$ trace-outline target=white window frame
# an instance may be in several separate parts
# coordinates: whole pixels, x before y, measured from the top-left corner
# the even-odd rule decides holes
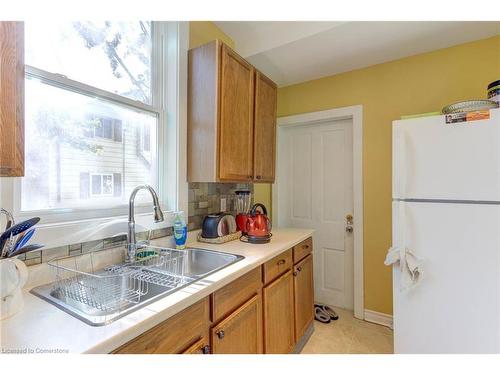
[[[93,198],[108,197],[113,197],[114,195],[114,177],[113,173],[90,173],[89,176],[90,176],[89,181],[89,196]],[[101,180],[101,193],[97,194],[93,194],[93,183],[92,178],[95,176],[100,176]],[[112,185],[111,193],[104,194],[103,192],[104,188],[104,176],[109,176],[111,177]]]
[[[188,187],[186,170],[187,142],[187,57],[189,38],[189,22],[153,22],[152,67],[152,106],[71,80],[59,74],[48,73],[33,67],[26,66],[26,73],[53,85],[72,90],[76,87],[79,93],[85,92],[89,95],[96,95],[115,104],[125,103],[128,108],[151,112],[151,106],[158,109],[158,161],[156,166],[158,170],[156,187],[164,213],[165,221],[157,224],[153,223],[150,204],[136,204],[136,214],[137,230],[153,229],[173,225],[176,211],[183,211],[187,214]],[[35,216],[41,217],[34,240],[45,245],[46,248],[94,240],[126,233],[128,205],[86,210],[78,209],[62,209],[31,211],[21,211],[21,178],[1,178],[0,183],[0,206],[12,212],[17,222]],[[164,65],[157,69],[162,60]]]

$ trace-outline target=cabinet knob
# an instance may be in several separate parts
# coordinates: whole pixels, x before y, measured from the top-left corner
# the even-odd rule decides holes
[[[280,259],[277,263],[278,267],[280,265],[282,265],[286,263],[285,259]]]
[[[297,270],[299,273],[302,269],[300,265],[298,268],[297,266]]]
[[[225,334],[224,330],[220,330],[216,332],[216,336],[217,335],[219,339],[223,339],[225,335]]]
[[[210,354],[210,346],[208,345],[206,345],[202,347],[201,350],[203,354]]]
[[[259,176],[258,174],[256,177],[257,180],[260,180],[261,178],[260,174]]]
[[[295,272],[294,270],[293,275],[295,278],[298,274],[298,272],[296,271]]]

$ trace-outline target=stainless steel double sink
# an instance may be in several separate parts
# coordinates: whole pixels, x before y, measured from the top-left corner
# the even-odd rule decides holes
[[[107,324],[148,305],[191,284],[195,283],[218,271],[243,259],[243,256],[215,251],[195,248],[187,248],[182,251],[172,249],[153,247],[147,247],[141,251],[153,250],[159,252],[168,252],[165,254],[176,254],[175,267],[159,267],[160,263],[144,262],[133,265],[125,263],[116,264],[111,267],[104,267],[96,272],[78,272],[65,278],[62,274],[57,276],[58,281],[31,289],[31,293],[45,300],[75,317],[92,326],[101,326]],[[124,278],[118,277],[126,270],[128,277]],[[64,271],[69,269],[61,266]]]

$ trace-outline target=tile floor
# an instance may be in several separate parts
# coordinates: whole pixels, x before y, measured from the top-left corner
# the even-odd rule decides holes
[[[384,354],[393,353],[393,331],[387,327],[371,323],[354,318],[352,311],[335,308],[335,310],[339,316],[339,320],[324,324],[314,320],[314,332],[302,351],[301,354]]]

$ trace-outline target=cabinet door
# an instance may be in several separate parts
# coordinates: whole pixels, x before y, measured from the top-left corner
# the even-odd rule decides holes
[[[253,120],[254,98],[254,70],[252,66],[228,47],[222,44],[221,62],[220,103],[219,146],[218,164],[219,168],[219,180],[224,181],[251,181],[253,177]]]
[[[24,24],[21,22],[0,22],[0,177],[18,177],[24,175]]]
[[[193,350],[192,346],[203,338],[208,336],[209,314],[209,298],[207,297],[182,311],[114,351],[114,353],[121,354],[177,354],[182,353],[189,349]]]
[[[212,347],[214,354],[261,354],[263,345],[262,340],[262,310],[261,295],[258,293],[225,319],[211,329]]]
[[[313,275],[312,255],[309,255],[294,267],[294,282],[295,304],[295,336],[297,340],[299,340],[309,325],[313,320],[314,316],[314,298]]]
[[[266,354],[288,354],[293,348],[295,343],[294,330],[294,299],[292,270],[288,272],[263,289],[264,321],[264,349]]]
[[[254,133],[254,182],[274,182],[275,176],[275,154],[276,132],[276,125],[277,91],[277,87],[275,83],[259,72],[256,72],[255,91]]]
[[[210,348],[209,341],[208,337],[204,336],[184,351],[182,354],[210,354]]]

